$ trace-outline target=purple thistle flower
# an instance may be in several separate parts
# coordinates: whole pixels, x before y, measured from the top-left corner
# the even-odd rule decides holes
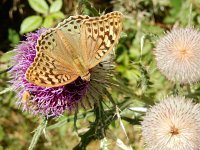
[[[109,70],[102,69],[102,64],[95,67],[92,71],[91,76],[91,82],[84,81],[79,78],[73,82],[64,86],[52,88],[38,86],[28,82],[25,77],[25,73],[28,68],[33,62],[36,55],[36,51],[35,47],[37,42],[37,40],[42,32],[46,31],[46,29],[40,29],[34,33],[30,33],[26,36],[26,40],[21,42],[14,51],[17,53],[13,59],[13,67],[10,72],[12,77],[11,84],[12,82],[12,87],[17,93],[18,102],[17,100],[18,106],[22,106],[24,111],[28,111],[34,114],[41,114],[47,117],[53,117],[60,116],[66,110],[70,111],[77,107],[79,104],[83,104],[83,101],[86,100],[91,104],[90,99],[97,100],[103,92],[102,87],[99,83],[103,84],[105,88],[105,83],[108,76],[110,77]],[[111,65],[105,61],[106,67]],[[97,90],[96,87],[95,89],[96,85],[100,86]],[[96,77],[100,75],[102,77]],[[98,78],[99,80],[95,80]]]

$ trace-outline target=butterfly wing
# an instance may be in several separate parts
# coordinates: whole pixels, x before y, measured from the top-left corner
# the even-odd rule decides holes
[[[72,16],[67,19],[66,19],[62,22],[58,24],[57,28],[61,30],[65,37],[74,48],[74,50],[70,52],[73,55],[75,55],[79,57],[82,61],[82,62],[86,62],[87,61],[86,56],[86,51],[85,51],[81,48],[80,35],[80,31],[81,25],[84,21],[85,20],[90,18],[89,16],[83,15],[78,15],[76,16]],[[73,59],[74,61],[74,56]]]
[[[55,87],[64,85],[69,83],[73,81],[78,78],[78,76],[71,66],[67,66],[65,63],[65,65],[57,60],[53,57],[42,52],[41,52],[37,54],[32,65],[30,66],[26,72],[26,78],[29,82],[39,86],[51,87]]]
[[[112,12],[100,17],[92,17],[84,21],[81,27],[81,45],[83,50],[87,52],[87,64],[89,69],[92,68],[98,64],[114,47],[118,41],[120,37],[120,34],[122,30],[122,21],[123,15],[119,12]]]
[[[90,18],[87,16],[72,16],[62,22],[55,28],[50,29],[44,33],[40,36],[37,42],[36,49],[36,56],[33,63],[26,72],[26,79],[30,82],[39,86],[52,87],[62,86],[71,82],[78,78],[79,74],[78,74],[76,69],[74,69],[74,58],[79,54],[75,51],[80,48],[80,23],[86,18]],[[80,54],[83,58],[85,54]]]

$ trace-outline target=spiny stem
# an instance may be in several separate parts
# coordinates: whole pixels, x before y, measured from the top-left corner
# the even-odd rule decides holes
[[[33,150],[35,147],[43,131],[46,127],[48,122],[47,118],[45,117],[41,123],[37,128],[35,131],[34,135],[30,144],[28,150]]]

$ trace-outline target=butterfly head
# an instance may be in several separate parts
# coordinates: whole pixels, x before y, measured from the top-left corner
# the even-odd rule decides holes
[[[90,76],[91,76],[89,72],[89,70],[85,75],[81,76],[81,79],[85,81],[90,81]]]

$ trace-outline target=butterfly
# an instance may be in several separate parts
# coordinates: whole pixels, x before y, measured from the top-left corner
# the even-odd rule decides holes
[[[105,58],[118,42],[122,28],[122,23],[123,15],[119,12],[115,11],[99,17],[91,17],[83,15],[72,16],[57,25],[57,27],[48,29],[47,31],[41,34],[37,41],[36,48],[36,55],[34,61],[31,65],[27,70],[25,75],[28,82],[32,83],[39,86],[50,87],[56,87],[68,84],[74,81],[80,76],[82,80],[90,81],[90,69],[91,69],[101,62],[103,58]]]

